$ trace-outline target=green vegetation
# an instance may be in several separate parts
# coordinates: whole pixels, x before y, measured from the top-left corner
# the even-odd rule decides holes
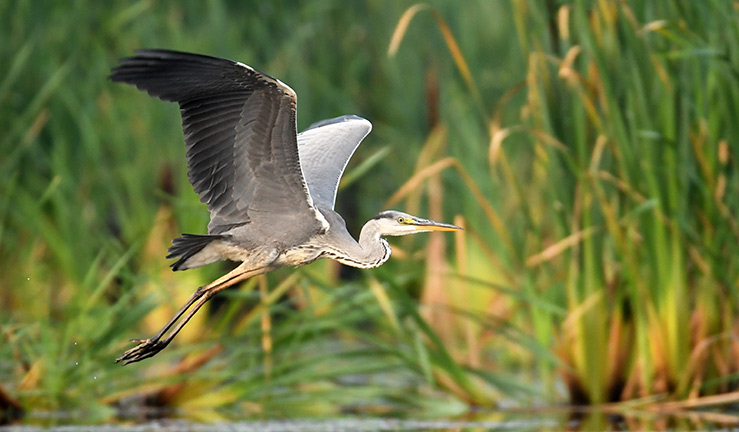
[[[739,400],[739,7],[733,1],[430,1],[423,7],[404,2],[229,2],[163,1],[41,3],[21,0],[0,4],[0,264],[0,408],[13,398],[27,410],[77,410],[104,420],[129,407],[175,408],[189,416],[207,420],[228,412],[265,417],[358,413],[450,417],[474,406],[491,407],[504,398],[521,402],[597,404],[622,401],[627,409],[674,408]],[[163,258],[170,241],[181,232],[204,232],[208,216],[187,181],[177,108],[105,78],[118,59],[142,47],[181,49],[240,60],[287,82],[299,95],[299,129],[321,119],[352,112],[372,120],[375,128],[354,157],[342,185],[337,205],[353,233],[377,211],[391,207],[466,226],[464,233],[393,239],[394,258],[379,270],[354,271],[325,260],[300,269],[283,269],[227,291],[187,326],[171,347],[151,360],[123,368],[113,363],[132,337],[148,336],[159,328],[196,287],[224,274],[227,264],[172,274]]]

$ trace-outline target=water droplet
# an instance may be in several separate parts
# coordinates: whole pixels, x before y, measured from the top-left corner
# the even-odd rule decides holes
[[[27,281],[30,281],[30,277],[27,277]]]
[[[76,367],[79,363],[77,362],[75,362]]]

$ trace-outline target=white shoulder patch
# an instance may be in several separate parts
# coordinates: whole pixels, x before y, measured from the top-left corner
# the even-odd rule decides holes
[[[274,84],[283,90],[285,94],[292,98],[293,100],[297,100],[297,95],[295,91],[289,86],[280,80],[276,78],[272,77],[253,68],[252,67],[241,62],[236,62],[237,65],[243,67],[257,75],[262,79],[266,81]]]

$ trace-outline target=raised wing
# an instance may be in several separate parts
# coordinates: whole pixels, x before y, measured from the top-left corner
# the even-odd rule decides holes
[[[313,124],[306,130],[300,133],[297,138],[299,154],[303,172],[311,196],[315,204],[323,208],[334,208],[338,185],[347,164],[356,149],[364,138],[370,133],[372,126],[368,120],[352,115],[326,120]]]
[[[166,50],[138,50],[132,58],[123,59],[109,77],[114,81],[129,83],[157,98],[179,103],[187,151],[188,174],[191,184],[211,213],[209,232],[216,235],[260,217],[267,219],[299,214],[303,223],[311,221],[305,228],[326,228],[325,218],[315,210],[302,173],[298,155],[296,133],[296,93],[285,84],[244,64],[214,57]]]

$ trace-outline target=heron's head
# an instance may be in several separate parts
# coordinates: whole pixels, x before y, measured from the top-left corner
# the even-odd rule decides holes
[[[384,236],[399,236],[421,232],[438,231],[451,231],[462,230],[462,228],[454,225],[434,221],[418,217],[402,212],[394,210],[388,210],[380,213],[373,218],[378,227],[378,232]]]

